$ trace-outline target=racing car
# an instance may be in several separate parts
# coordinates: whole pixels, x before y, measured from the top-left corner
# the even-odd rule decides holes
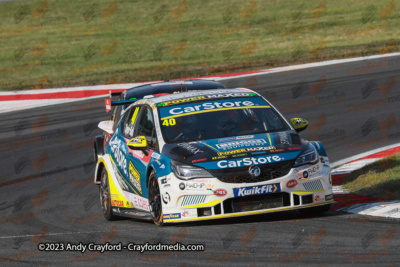
[[[96,167],[94,181],[99,186],[100,202],[106,220],[113,220],[120,216],[153,220],[156,225],[234,217],[293,210],[309,214],[319,214],[327,211],[333,202],[332,185],[329,160],[322,143],[303,140],[298,133],[307,128],[308,122],[301,118],[293,118],[288,122],[277,109],[261,95],[247,88],[191,91],[137,99],[131,103],[119,101],[110,105],[125,105],[117,126],[113,120],[100,122],[99,126],[109,138],[105,143],[100,138],[96,139],[95,148]]]

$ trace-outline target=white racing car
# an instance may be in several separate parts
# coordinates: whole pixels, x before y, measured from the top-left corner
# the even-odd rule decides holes
[[[332,185],[330,174],[330,164],[323,146],[320,142],[309,142],[301,139],[298,133],[309,125],[304,119],[296,118],[286,121],[280,113],[266,100],[260,94],[248,89],[218,89],[177,93],[131,101],[120,101],[116,104],[125,106],[117,125],[112,121],[100,122],[99,127],[106,133],[107,141],[98,138],[95,144],[95,155],[97,162],[95,177],[95,183],[99,185],[101,204],[106,219],[111,220],[119,216],[150,218],[157,224],[224,218],[290,210],[297,210],[308,213],[321,213],[327,211],[333,202]]]

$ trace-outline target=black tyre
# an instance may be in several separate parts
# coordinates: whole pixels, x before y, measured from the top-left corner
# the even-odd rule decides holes
[[[150,175],[149,179],[148,190],[150,210],[152,215],[153,220],[156,225],[161,226],[164,224],[163,219],[162,207],[160,189],[159,190],[158,180],[156,175],[153,171]]]
[[[99,189],[100,197],[100,201],[104,217],[109,221],[115,220],[118,217],[114,215],[113,214],[111,206],[111,198],[109,186],[108,175],[106,168],[103,168],[102,172],[101,173],[101,177]]]
[[[315,215],[319,215],[326,212],[330,210],[331,204],[326,204],[328,205],[324,205],[315,207],[301,209],[299,210],[301,214],[311,216]]]

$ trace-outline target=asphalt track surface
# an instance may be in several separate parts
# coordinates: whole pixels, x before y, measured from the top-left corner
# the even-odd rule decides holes
[[[365,264],[387,266],[399,262],[400,234],[399,220],[353,215],[331,211],[320,217],[303,217],[296,211],[206,222],[158,227],[151,222],[128,219],[108,222],[102,217],[97,186],[92,183],[95,166],[92,153],[92,137],[101,133],[97,126],[99,121],[108,119],[102,100],[87,100],[78,102],[9,113],[0,115],[0,196],[0,265],[89,265],[112,266],[141,265],[194,266],[200,265],[261,266],[278,264],[322,266],[344,264]],[[305,139],[323,141],[332,162],[376,148],[400,142],[400,129],[398,122],[400,115],[400,58],[389,58],[308,69],[304,70],[233,79],[223,82],[230,87],[246,87],[254,89],[266,96],[287,118],[302,117],[309,120],[311,126],[300,135]],[[179,242],[186,244],[203,244],[206,250],[201,252],[132,252],[125,250],[121,252],[40,252],[37,245],[42,242],[85,243],[154,243],[172,244]]]

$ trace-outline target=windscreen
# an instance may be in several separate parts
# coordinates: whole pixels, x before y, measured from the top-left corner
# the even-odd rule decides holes
[[[235,98],[227,98],[219,100],[209,100],[178,105],[167,105],[164,103],[158,104],[160,117],[160,122],[163,136],[166,143],[172,143],[196,141],[237,136],[291,130],[287,124],[273,108],[261,98],[252,94],[247,94],[247,97]],[[178,101],[174,103],[185,102],[185,100]]]

